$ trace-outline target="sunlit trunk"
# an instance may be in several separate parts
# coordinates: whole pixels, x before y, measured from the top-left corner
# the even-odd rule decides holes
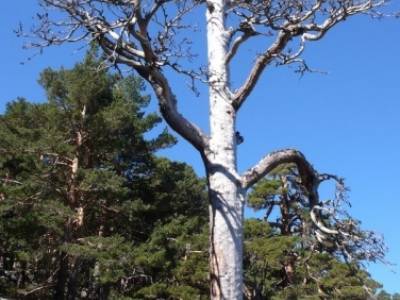
[[[243,203],[242,199],[243,193],[237,181],[236,168],[235,112],[231,104],[230,96],[226,88],[229,84],[229,71],[225,65],[226,47],[226,38],[224,24],[224,0],[210,1],[207,13],[208,47],[210,92],[210,129],[211,133],[209,161],[207,168],[209,181],[210,199],[211,236],[210,240],[211,294],[211,299],[227,299],[231,300],[242,299],[242,280],[243,276],[242,265],[243,248],[242,243]]]

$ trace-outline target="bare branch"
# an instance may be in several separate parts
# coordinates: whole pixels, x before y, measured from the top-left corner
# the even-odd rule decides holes
[[[296,165],[299,171],[302,180],[302,184],[314,195],[314,201],[317,201],[317,193],[316,189],[319,183],[318,177],[318,173],[314,169],[311,164],[307,161],[304,155],[299,151],[292,149],[286,149],[270,153],[263,158],[262,158],[258,164],[244,173],[241,177],[242,186],[247,189],[249,188],[262,178],[266,176],[270,172],[277,167],[284,164],[292,163]]]
[[[238,110],[251,92],[257,83],[259,78],[267,65],[282,51],[292,37],[288,32],[281,31],[278,36],[274,44],[264,53],[258,57],[250,73],[245,82],[239,90],[235,93],[234,97],[233,104],[236,110]]]
[[[313,222],[317,227],[320,230],[324,233],[327,234],[335,235],[339,234],[339,231],[337,230],[327,228],[317,217],[316,212],[317,211],[327,210],[327,208],[317,205],[316,205],[311,209],[310,214],[310,216]],[[323,240],[324,236],[320,234],[320,236]]]
[[[226,56],[226,64],[229,64],[230,62],[236,54],[240,46],[250,38],[259,34],[260,33],[256,32],[252,24],[251,20],[243,20],[240,24],[239,28],[235,29],[231,29],[229,33],[229,44],[231,44],[231,46]],[[243,33],[237,37],[233,41],[233,37],[239,32]]]
[[[237,52],[241,44],[242,44],[248,39],[252,36],[249,34],[244,33],[244,34],[241,35],[234,40],[230,49],[226,56],[226,64],[229,64],[230,62]]]
[[[279,5],[274,2],[270,2],[266,5],[256,4],[248,5],[239,0],[237,15],[246,20],[251,28],[256,26],[263,27],[267,30],[266,35],[275,35],[276,37],[272,45],[257,57],[246,80],[236,93],[233,102],[236,109],[239,109],[243,103],[253,90],[266,67],[274,61],[277,61],[279,65],[285,65],[295,63],[306,65],[300,56],[303,52],[306,41],[316,41],[320,39],[332,28],[340,22],[351,16],[359,14],[370,14],[374,16],[381,16],[375,9],[386,4],[389,0],[367,0],[357,1],[351,0],[331,1],[315,0],[314,4],[310,6],[309,2],[301,1],[290,1]],[[294,54],[290,55],[284,52],[290,42],[295,40],[295,38],[300,38],[300,47]],[[238,38],[233,45],[228,57],[229,61],[233,57],[246,35]]]
[[[177,110],[177,102],[175,96],[172,91],[167,80],[160,70],[152,69],[149,74],[145,77],[152,86],[158,98],[161,114],[169,125],[178,133],[193,145],[196,149],[202,153],[208,149],[209,137],[199,128],[183,117]]]
[[[181,70],[178,66],[169,60],[173,50],[167,46],[174,30],[180,28],[181,18],[197,4],[177,3],[177,14],[169,18],[163,5],[172,1],[166,0],[156,1],[146,13],[140,0],[124,1],[115,4],[116,12],[116,18],[105,16],[102,5],[115,5],[108,1],[92,0],[61,1],[57,0],[42,0],[46,5],[60,10],[67,13],[75,24],[72,28],[67,21],[58,25],[71,29],[59,42],[68,41],[79,28],[89,33],[95,41],[96,40],[106,54],[109,61],[114,64],[124,64],[130,66],[151,84],[157,96],[161,112],[167,123],[177,132],[197,149],[202,152],[208,144],[208,137],[196,126],[183,117],[178,111],[175,97],[167,80],[160,69],[161,66],[172,65]],[[151,39],[149,29],[150,21],[157,23],[156,19],[158,12],[163,19],[160,32],[155,34],[156,38]],[[46,27],[55,26],[45,14],[42,20]],[[47,40],[48,36],[42,34],[41,39]]]
[[[46,284],[48,285],[39,286],[27,291],[22,291],[21,294],[25,295],[23,296],[28,296],[37,292],[41,290],[50,288],[54,286],[56,284]]]
[[[271,194],[260,195],[265,198],[266,218],[271,226],[279,228],[285,228],[285,231],[304,236],[307,246],[318,251],[329,251],[343,257],[347,261],[351,261],[361,265],[363,261],[379,261],[384,262],[386,248],[382,238],[374,232],[361,229],[359,221],[351,217],[344,206],[350,206],[347,197],[347,190],[343,178],[330,174],[318,174],[299,152],[291,150],[283,150],[272,154],[266,157],[255,167],[247,172],[248,180],[256,178],[263,174],[270,174],[269,178],[273,180],[277,173],[268,171],[280,166],[280,161],[287,166],[282,170],[276,170],[280,177],[282,187],[280,196],[277,201],[280,208],[280,217],[277,222],[271,222],[268,218],[275,203],[270,201]],[[323,201],[318,200],[318,188],[321,182],[332,180],[336,183],[335,198]],[[256,174],[251,174],[252,169]],[[309,217],[304,217],[306,212]]]
[[[7,184],[10,183],[20,185],[24,184],[23,183],[17,180],[12,179],[8,178],[1,178],[0,180],[5,183]]]

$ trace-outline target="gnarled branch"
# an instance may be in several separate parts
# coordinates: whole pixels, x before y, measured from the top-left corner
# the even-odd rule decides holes
[[[278,35],[276,41],[270,46],[268,50],[258,57],[250,73],[242,87],[238,89],[234,96],[233,105],[237,111],[248,97],[248,96],[254,88],[266,66],[282,51],[290,40],[292,36],[287,32],[281,31]]]
[[[316,41],[322,38],[329,30],[342,21],[351,16],[359,14],[369,14],[377,16],[383,15],[375,10],[389,2],[386,0],[365,0],[361,1],[345,0],[340,1],[336,4],[327,1],[315,0],[314,4],[309,6],[303,1],[295,1],[285,4],[274,6],[274,3],[254,5],[252,6],[241,3],[237,4],[237,10],[244,11],[236,14],[245,19],[249,28],[257,27],[264,27],[266,31],[265,35],[273,35],[277,36],[271,46],[258,55],[244,83],[235,93],[233,103],[234,107],[238,110],[253,90],[266,67],[274,61],[278,61],[280,65],[285,65],[295,63],[304,63],[303,59],[299,57],[303,52],[306,41]],[[291,55],[285,52],[290,42],[296,38],[300,38],[300,48]],[[243,35],[238,38],[234,43],[228,57],[228,63],[237,51],[238,46],[242,43],[247,36]]]
[[[102,5],[112,4],[98,0],[87,1],[83,0],[72,1],[50,0],[42,0],[48,7],[55,7],[69,15],[73,21],[73,31],[68,33],[62,41],[68,42],[74,32],[79,28],[90,33],[92,39],[96,40],[106,54],[109,61],[114,64],[124,64],[130,66],[142,76],[152,86],[158,99],[161,114],[169,125],[179,134],[201,152],[207,147],[208,137],[196,126],[179,113],[174,94],[160,67],[167,65],[169,61],[165,61],[165,57],[170,57],[172,50],[162,46],[170,37],[165,31],[171,31],[170,27],[179,28],[180,18],[191,9],[191,5],[179,8],[176,16],[170,20],[164,19],[160,32],[154,33],[149,31],[150,21],[156,22],[156,16],[158,12],[167,19],[164,6],[169,0],[156,1],[146,13],[141,0],[123,1],[116,4],[119,16],[111,17],[105,15]],[[49,28],[56,25],[44,14],[41,21]],[[68,22],[57,24],[67,29],[71,27]],[[51,39],[51,36],[45,35],[41,39]],[[159,46],[155,45],[156,40]]]
[[[310,196],[316,202],[318,198],[318,194],[317,190],[319,182],[319,178],[318,174],[302,153],[300,151],[292,149],[286,149],[273,152],[267,155],[259,161],[259,163],[244,173],[241,177],[242,186],[247,189],[249,188],[262,178],[266,176],[270,172],[277,167],[283,164],[292,163],[296,165],[299,171],[303,186],[305,186],[310,194]]]
[[[171,127],[174,130],[193,145],[202,155],[208,149],[209,137],[198,127],[189,121],[180,114],[177,108],[177,101],[168,83],[168,81],[160,70],[152,68],[145,78],[152,86],[157,96],[159,103],[160,111],[164,119]]]

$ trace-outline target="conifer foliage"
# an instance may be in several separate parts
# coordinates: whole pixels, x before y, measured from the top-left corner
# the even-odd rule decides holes
[[[48,99],[47,103],[33,104],[22,98],[9,103],[4,114],[0,118],[0,265],[0,295],[16,298],[33,299],[122,299],[124,295],[142,299],[152,296],[186,298],[190,295],[208,293],[206,280],[207,260],[207,234],[204,230],[206,211],[204,197],[204,185],[188,166],[155,157],[154,152],[175,142],[174,138],[165,130],[151,138],[143,137],[162,120],[156,115],[143,113],[150,99],[143,95],[143,83],[133,76],[123,79],[98,68],[98,57],[93,49],[83,61],[70,70],[57,70],[47,69],[41,74],[40,82],[46,91]]]
[[[256,184],[249,196],[249,206],[263,213],[263,220],[248,220],[245,227],[245,258],[248,299],[373,299],[379,284],[373,280],[363,267],[366,261],[384,261],[385,247],[382,238],[374,232],[362,229],[359,221],[350,216],[346,209],[348,202],[344,180],[335,176],[336,188],[333,199],[326,199],[313,206],[305,189],[301,184],[296,166],[288,164],[275,169],[271,174]],[[321,181],[332,179],[330,175],[321,174]],[[314,214],[319,214],[318,223]]]
[[[9,103],[4,114],[0,116],[0,296],[19,299],[209,299],[209,227],[206,185],[187,165],[155,156],[156,151],[174,144],[175,140],[167,131],[154,128],[162,121],[157,115],[145,112],[150,99],[144,95],[143,81],[131,76],[124,78],[97,67],[102,60],[93,48],[83,61],[70,70],[43,70],[39,81],[47,92],[47,102],[36,104],[21,98]],[[249,196],[248,206],[264,213],[264,219],[245,220],[244,275],[245,281],[243,293],[246,299],[360,299],[370,299],[379,286],[363,268],[362,261],[382,259],[385,252],[381,242],[373,233],[361,230],[358,222],[345,213],[339,219],[338,199],[319,203],[311,207],[295,165],[287,164],[276,169],[253,188]],[[314,207],[318,209],[320,224],[311,221]],[[390,295],[381,290],[377,299],[391,299]],[[337,232],[329,237],[328,232]]]

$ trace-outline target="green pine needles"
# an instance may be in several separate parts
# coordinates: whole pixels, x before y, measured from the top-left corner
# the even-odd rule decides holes
[[[161,120],[158,115],[146,112],[150,99],[144,92],[144,83],[133,75],[125,78],[98,67],[101,59],[95,50],[91,50],[83,61],[71,69],[44,69],[39,82],[47,92],[47,102],[32,103],[20,98],[8,104],[5,112],[0,118],[0,296],[21,299],[209,299],[208,259],[209,245],[207,192],[204,180],[198,178],[189,166],[156,156],[157,150],[174,145],[175,140],[166,129],[159,130]],[[288,199],[288,195],[301,195],[301,188],[297,186],[295,173],[291,174],[291,165],[278,170],[255,187],[249,197],[249,207],[265,212],[265,220],[251,219],[245,223],[245,298],[251,299],[367,299],[379,286],[359,264],[346,262],[335,249],[306,243],[307,237],[301,233],[299,220],[311,220],[306,206],[295,206]],[[326,216],[325,225],[332,225]],[[279,213],[271,210],[279,206]]]

